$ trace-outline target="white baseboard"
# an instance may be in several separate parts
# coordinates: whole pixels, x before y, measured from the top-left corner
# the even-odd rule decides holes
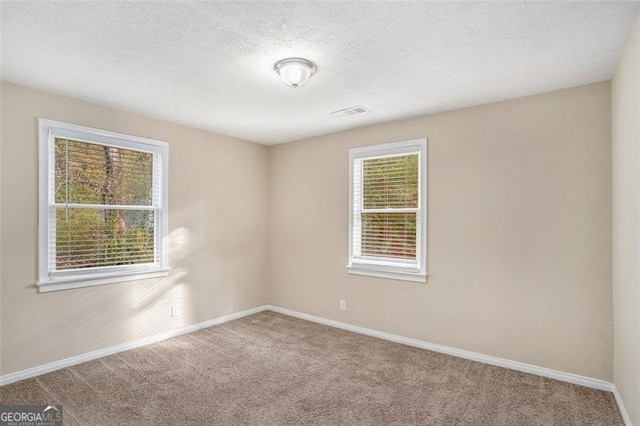
[[[11,383],[30,378],[92,360],[143,346],[147,345],[181,335],[224,323],[267,310],[269,306],[261,306],[194,324],[171,330],[147,337],[90,352],[56,361],[35,367],[1,376],[0,377],[0,386],[6,385]]]
[[[612,383],[605,381],[524,363],[454,348],[406,337],[323,318],[276,306],[269,305],[267,309],[275,312],[337,328],[415,347],[455,356],[492,365],[550,378],[600,390],[613,392],[614,387]]]
[[[613,386],[613,390],[612,391],[616,400],[619,410],[622,416],[626,426],[633,426],[633,424],[629,415],[627,411],[623,400],[616,386],[614,384]]]
[[[79,355],[9,374],[0,377],[0,386],[23,380],[99,358],[158,342],[167,339],[238,319],[264,311],[269,310],[289,316],[381,339],[488,364],[493,365],[596,389],[612,392],[615,398],[622,416],[627,426],[633,426],[620,395],[614,384],[605,381],[506,359],[454,348],[345,323],[316,316],[272,305],[261,306],[198,323],[117,345]]]

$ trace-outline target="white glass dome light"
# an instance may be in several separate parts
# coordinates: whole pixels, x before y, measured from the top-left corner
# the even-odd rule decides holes
[[[284,83],[293,88],[297,88],[303,86],[317,70],[317,67],[311,61],[301,58],[289,58],[278,61],[273,68],[280,76]]]

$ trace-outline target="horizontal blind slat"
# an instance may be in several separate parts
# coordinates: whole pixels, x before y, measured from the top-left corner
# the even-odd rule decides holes
[[[73,209],[93,209],[102,211],[109,210],[136,210],[143,211],[158,210],[159,207],[151,205],[148,206],[144,205],[125,205],[103,204],[92,204],[64,203],[53,203],[51,206],[55,208],[64,209],[72,208]]]
[[[361,254],[370,256],[391,257],[415,260],[416,256],[416,212],[402,213],[384,213],[361,213]]]
[[[417,207],[418,201],[418,154],[409,154],[400,156],[363,159],[361,183],[363,196],[362,207],[368,209],[396,207]]]
[[[67,262],[71,261],[92,262],[106,262],[111,260],[130,259],[150,258],[153,259],[153,250],[146,253],[140,253],[133,255],[128,254],[124,254],[114,255],[110,253],[104,254],[98,253],[90,255],[83,254],[81,255],[77,255],[62,253],[59,254],[58,259],[60,260],[62,259]]]
[[[89,204],[105,204],[152,205],[154,200],[161,194],[157,184],[161,182],[157,167],[153,167],[154,157],[152,153],[76,141],[69,139],[55,138],[54,197],[57,202]]]
[[[162,178],[161,167],[154,165],[154,154],[147,152],[58,138],[55,141],[55,154],[53,195],[57,203],[52,206],[52,213],[55,226],[50,229],[50,264],[55,265],[55,271],[59,271],[120,265],[138,265],[154,263],[157,257],[155,219],[162,194]]]

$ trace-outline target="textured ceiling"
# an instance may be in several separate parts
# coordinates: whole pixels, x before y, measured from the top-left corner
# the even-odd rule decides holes
[[[311,2],[269,3],[157,2],[2,2],[2,79],[266,144],[285,142],[383,121],[448,110],[609,79],[638,12],[640,3],[541,3],[537,2],[499,3],[331,3]],[[285,86],[273,70],[275,61],[290,56],[302,56],[315,62],[320,68],[305,87],[295,90]],[[371,112],[349,117],[332,116],[330,112],[357,105],[365,106]]]

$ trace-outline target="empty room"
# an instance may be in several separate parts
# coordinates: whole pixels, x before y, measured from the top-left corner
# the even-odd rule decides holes
[[[0,1],[0,426],[98,425],[640,425],[640,1],[572,2],[391,2]]]

